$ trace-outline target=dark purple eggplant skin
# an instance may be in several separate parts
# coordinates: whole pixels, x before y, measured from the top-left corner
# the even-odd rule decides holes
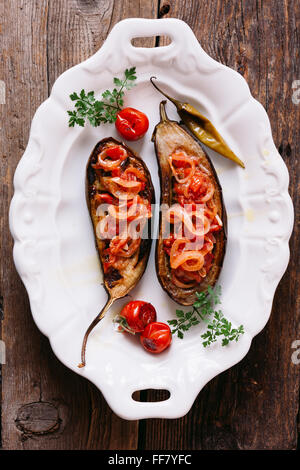
[[[187,129],[176,121],[168,120],[161,102],[161,120],[154,129],[152,140],[154,144],[158,166],[161,190],[160,204],[167,204],[171,206],[173,202],[173,185],[174,179],[168,162],[167,157],[172,151],[172,138],[173,140],[174,148],[183,148],[197,150],[201,162],[210,173],[210,178],[215,188],[215,192],[213,198],[218,208],[218,213],[223,223],[223,227],[219,232],[215,232],[216,243],[213,252],[215,257],[211,268],[208,274],[201,283],[189,288],[184,289],[174,285],[171,279],[171,271],[169,257],[165,252],[163,248],[162,227],[162,215],[160,212],[159,231],[159,235],[156,244],[155,260],[158,279],[165,292],[178,304],[188,306],[193,304],[197,299],[196,292],[206,292],[208,287],[214,287],[219,277],[221,271],[226,250],[227,234],[227,216],[221,186],[214,167],[209,157],[196,138],[187,131]],[[167,141],[163,142],[164,137]]]
[[[121,298],[127,295],[137,284],[145,271],[150,253],[152,240],[151,231],[151,218],[148,222],[148,231],[149,237],[146,239],[142,239],[140,247],[136,254],[126,260],[130,269],[130,276],[123,276],[121,272],[117,269],[113,268],[104,274],[103,265],[103,251],[106,247],[106,240],[100,240],[96,235],[96,230],[97,220],[95,216],[95,208],[93,202],[94,195],[101,190],[101,182],[102,176],[109,176],[109,172],[102,170],[95,170],[91,165],[97,161],[98,155],[107,143],[112,143],[122,146],[128,153],[128,157],[129,161],[125,160],[121,165],[125,166],[130,163],[142,170],[147,179],[147,184],[141,195],[144,198],[148,200],[151,204],[155,204],[155,195],[150,173],[146,165],[143,161],[135,152],[122,142],[118,141],[112,137],[108,137],[98,142],[94,148],[87,163],[86,172],[86,196],[87,204],[93,226],[95,238],[95,242],[103,274],[103,285],[110,299],[114,299]],[[108,192],[106,188],[102,190]]]

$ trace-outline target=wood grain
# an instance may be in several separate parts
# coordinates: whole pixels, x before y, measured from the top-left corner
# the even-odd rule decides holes
[[[72,373],[56,360],[46,339],[37,329],[32,320],[26,292],[14,268],[12,257],[12,242],[8,228],[7,210],[13,193],[12,181],[14,170],[27,144],[30,125],[35,110],[47,97],[55,80],[63,71],[89,57],[100,47],[113,25],[127,16],[154,17],[157,11],[157,1],[108,1],[44,0],[5,2],[1,0],[0,5],[1,18],[0,47],[1,52],[0,79],[4,78],[6,85],[6,106],[0,105],[1,121],[2,125],[0,143],[2,196],[1,201],[1,293],[3,300],[4,319],[1,323],[2,337],[6,344],[7,354],[7,363],[2,369],[2,445],[4,449],[133,449],[137,447],[138,423],[123,421],[114,415],[97,389],[87,381]],[[154,38],[139,41],[139,45],[154,45]]]
[[[125,17],[174,17],[182,19],[191,26],[203,48],[215,59],[235,69],[245,77],[253,94],[268,110],[275,142],[290,171],[290,191],[296,210],[299,209],[299,164],[300,106],[292,102],[293,80],[300,80],[299,41],[299,2],[295,0],[169,0],[18,0],[11,2],[0,1],[0,79],[6,83],[6,105],[0,104],[0,155],[1,201],[0,239],[1,247],[0,290],[0,333],[6,344],[8,362],[2,368],[2,448],[7,449],[293,449],[297,446],[297,416],[299,405],[299,366],[291,363],[292,342],[300,338],[299,271],[299,221],[295,226],[291,242],[292,258],[288,269],[277,290],[271,318],[266,328],[254,340],[250,351],[242,362],[213,380],[202,390],[188,416],[177,420],[151,420],[136,422],[122,421],[111,412],[101,394],[95,387],[66,368],[54,357],[47,339],[39,332],[33,322],[26,292],[13,264],[11,239],[8,227],[8,206],[13,193],[12,179],[14,171],[27,143],[31,120],[36,109],[47,97],[55,80],[63,71],[87,58],[99,48],[114,24]],[[134,44],[154,46],[155,38],[136,39]],[[154,400],[154,393],[143,393],[141,400]]]

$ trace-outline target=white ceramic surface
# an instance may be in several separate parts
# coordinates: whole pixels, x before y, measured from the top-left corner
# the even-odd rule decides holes
[[[68,367],[87,378],[99,387],[113,411],[125,419],[137,419],[154,417],[177,418],[187,414],[200,390],[210,379],[241,360],[248,351],[252,339],[264,326],[269,318],[275,289],[286,268],[289,257],[288,241],[293,225],[293,208],[288,192],[288,171],[273,143],[269,120],[263,107],[251,96],[247,83],[238,73],[216,62],[203,51],[191,30],[184,22],[174,19],[151,20],[145,19],[129,19],[116,24],[100,50],[92,57],[62,74],[54,84],[51,95],[38,109],[33,120],[28,146],[17,168],[14,181],[15,191],[10,210],[10,225],[14,240],[14,258],[17,269],[27,289],[34,319],[41,331],[48,336],[55,354]],[[235,152],[246,163],[246,171],[209,150],[223,188],[228,217],[228,246],[223,269],[219,282],[223,287],[222,306],[225,315],[236,325],[243,323],[246,332],[239,342],[225,347],[215,344],[205,350],[201,343],[202,326],[190,330],[182,341],[175,337],[170,349],[159,355],[150,355],[141,348],[136,339],[113,331],[112,317],[128,299],[118,301],[90,336],[87,349],[87,366],[83,369],[77,369],[83,335],[87,327],[106,300],[106,294],[101,284],[101,274],[84,193],[85,165],[96,142],[106,136],[118,137],[112,125],[104,125],[99,128],[68,128],[66,110],[73,108],[68,94],[83,89],[94,90],[98,96],[112,85],[112,76],[122,76],[125,67],[137,66],[138,85],[126,94],[125,104],[143,110],[150,118],[150,128],[145,138],[132,146],[142,155],[152,174],[157,200],[159,200],[159,183],[154,149],[150,139],[153,128],[159,119],[158,105],[162,97],[149,83],[149,76],[155,75],[164,89],[177,97],[191,102],[212,121]],[[160,321],[171,319],[177,306],[161,289],[154,273],[154,243],[145,275],[132,293],[132,298],[152,301],[157,309]],[[168,389],[171,394],[168,400],[156,403],[139,403],[131,398],[133,391],[147,388]],[[155,48],[134,48],[131,43],[132,37],[166,35],[173,41],[168,46]],[[168,102],[167,111],[171,118],[178,119],[174,106]]]

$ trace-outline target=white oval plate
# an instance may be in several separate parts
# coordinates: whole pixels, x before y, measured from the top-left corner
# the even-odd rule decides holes
[[[15,191],[10,210],[10,225],[14,240],[14,258],[17,269],[27,289],[34,319],[41,331],[48,336],[55,354],[67,367],[91,380],[102,392],[113,411],[125,419],[158,418],[178,418],[187,413],[200,390],[212,378],[241,360],[248,351],[252,339],[264,326],[269,318],[275,289],[287,266],[289,257],[288,240],[293,226],[293,208],[288,192],[288,171],[273,143],[269,120],[263,107],[251,96],[247,83],[238,73],[215,61],[203,51],[191,30],[184,22],[174,19],[153,20],[145,19],[127,19],[116,25],[99,51],[92,57],[62,74],[54,84],[51,95],[38,109],[33,119],[28,146],[17,168],[14,181]],[[110,135],[118,138],[113,125],[104,125],[99,128],[68,128],[66,110],[73,107],[68,94],[82,89],[95,91],[99,97],[106,88],[111,88],[113,76],[122,76],[125,67],[137,66],[138,85],[126,95],[125,104],[143,110],[149,116],[150,126],[147,137],[131,146],[141,154],[151,172],[158,201],[160,193],[157,166],[153,145],[150,140],[152,131],[159,118],[158,105],[162,98],[149,82],[150,75],[156,75],[163,88],[175,96],[192,103],[212,121],[234,151],[246,163],[246,171],[208,150],[221,180],[228,216],[228,244],[224,265],[219,283],[222,287],[222,310],[234,325],[244,324],[245,333],[238,342],[225,347],[215,344],[204,350],[200,336],[205,328],[200,325],[187,333],[183,340],[174,337],[172,347],[160,355],[147,354],[140,346],[137,339],[113,332],[112,317],[128,299],[118,301],[91,335],[87,346],[87,366],[78,370],[82,338],[87,327],[106,301],[106,294],[101,284],[101,272],[94,243],[92,228],[85,200],[85,166],[92,149],[98,140]],[[157,309],[160,321],[171,319],[177,306],[160,287],[154,271],[154,242],[146,273],[132,293],[132,298],[152,301]],[[171,398],[162,402],[143,403],[132,400],[133,391],[147,388],[169,389]],[[172,41],[169,46],[153,48],[134,48],[131,43],[133,37],[167,35]],[[179,120],[174,107],[169,102],[168,113],[171,118]]]

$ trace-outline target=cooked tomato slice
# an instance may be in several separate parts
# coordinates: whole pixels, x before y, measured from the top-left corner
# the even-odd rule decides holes
[[[140,301],[132,301],[125,305],[122,310],[120,314],[126,321],[128,326],[133,332],[138,333],[143,332],[146,326],[150,323],[156,321],[156,311],[152,304],[144,301]]]

